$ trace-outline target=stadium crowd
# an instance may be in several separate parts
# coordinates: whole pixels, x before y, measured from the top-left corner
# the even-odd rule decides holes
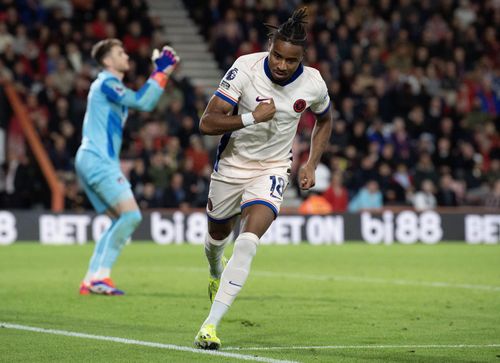
[[[306,212],[341,212],[388,206],[413,206],[419,210],[443,206],[478,205],[500,208],[500,23],[500,5],[498,1],[448,0],[439,1],[383,0],[376,2],[365,0],[307,1],[309,37],[305,64],[318,69],[327,83],[335,111],[334,129],[328,149],[317,172],[317,184],[310,208],[300,208]],[[13,80],[26,105],[48,153],[66,187],[66,210],[80,210],[90,207],[75,179],[73,160],[79,142],[88,89],[97,71],[89,56],[91,45],[107,36],[120,38],[131,57],[132,69],[126,77],[126,84],[136,90],[151,72],[150,49],[164,44],[159,19],[147,16],[147,6],[144,0],[97,2],[78,1],[60,2],[44,6],[44,2],[0,0],[0,78]],[[202,89],[192,87],[189,80],[173,78],[154,113],[130,112],[122,154],[124,168],[142,208],[186,208],[204,206],[215,150],[208,150],[198,131],[198,122],[207,100]],[[267,49],[267,29],[264,23],[279,25],[300,3],[288,1],[245,0],[200,2],[185,0],[222,69],[227,70],[238,56]],[[10,112],[4,95],[0,93],[0,127],[7,135],[5,163],[0,171],[0,203],[9,208],[49,207],[47,188],[25,141],[15,116]],[[300,122],[294,146],[293,174],[307,158],[314,117],[306,112]],[[293,176],[291,188],[298,189]]]

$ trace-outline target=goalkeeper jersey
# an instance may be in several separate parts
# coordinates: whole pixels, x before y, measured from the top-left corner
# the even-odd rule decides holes
[[[122,143],[123,133],[123,128],[125,124],[129,107],[144,111],[151,111],[155,106],[163,91],[157,81],[151,78],[136,92],[126,87],[115,75],[105,70],[100,72],[97,78],[92,84],[88,95],[86,112],[83,124],[81,150],[87,150],[97,154],[101,157],[118,163]]]

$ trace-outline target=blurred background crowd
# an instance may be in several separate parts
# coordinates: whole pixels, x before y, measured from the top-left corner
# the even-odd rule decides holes
[[[296,6],[307,5],[309,36],[305,64],[318,69],[327,83],[334,108],[334,127],[328,148],[317,171],[317,184],[313,193],[304,194],[298,190],[295,176],[300,165],[307,160],[314,116],[306,111],[301,119],[294,145],[293,173],[284,206],[300,207],[302,213],[325,213],[376,209],[386,206],[411,206],[419,210],[467,205],[500,208],[500,9],[498,0],[420,0],[351,0],[303,2],[259,0],[207,1],[183,0],[224,73],[239,55],[268,50],[267,29],[264,23],[277,25],[286,20]],[[151,73],[150,51],[169,41],[163,37],[159,19],[148,15],[147,2],[143,0],[73,1],[0,0],[0,80],[14,81],[60,178],[66,184],[65,209],[77,211],[91,208],[74,174],[74,156],[79,145],[88,89],[98,70],[89,55],[95,41],[110,37],[121,39],[133,65],[125,80],[127,86],[137,90]],[[202,88],[192,86],[188,78],[173,77],[153,113],[131,111],[125,131],[121,163],[142,208],[204,208],[216,148],[198,132],[198,121],[209,99]],[[50,192],[3,92],[0,87],[0,205],[4,208],[50,207]]]

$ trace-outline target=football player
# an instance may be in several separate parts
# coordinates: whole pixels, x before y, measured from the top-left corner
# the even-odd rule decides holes
[[[86,112],[83,124],[82,141],[77,153],[75,165],[78,176],[90,201],[97,213],[107,213],[112,219],[112,224],[97,242],[86,274],[80,286],[80,294],[85,295],[92,293],[107,295],[124,295],[123,291],[115,287],[110,275],[112,267],[126,242],[140,223],[142,218],[139,208],[135,200],[129,183],[121,171],[119,157],[122,141],[123,128],[126,121],[129,107],[145,111],[151,111],[157,103],[163,91],[169,76],[179,61],[175,51],[166,45],[161,51],[155,50],[152,57],[156,69],[146,83],[136,92],[127,88],[122,82],[124,75],[129,69],[129,58],[118,39],[106,39],[95,44],[92,50],[92,56],[103,69],[92,84],[89,92]]]
[[[284,192],[289,182],[291,163],[291,148],[301,114],[308,108],[316,115],[316,123],[311,138],[311,147],[308,161],[299,169],[299,186],[306,190],[315,185],[315,170],[330,137],[332,120],[330,109],[330,100],[326,85],[318,70],[302,65],[307,41],[305,26],[306,8],[296,10],[287,21],[271,31],[268,52],[261,52],[239,57],[227,72],[209,103],[200,121],[200,132],[211,135],[223,135],[219,144],[207,202],[208,228],[205,245],[205,253],[209,263],[209,296],[212,303],[210,312],[195,338],[194,344],[201,349],[218,349],[221,343],[216,333],[217,326],[244,285],[249,273],[252,260],[256,253],[260,239],[278,215]],[[222,251],[230,240],[236,217],[241,214],[240,233],[235,241],[233,254],[226,266]]]

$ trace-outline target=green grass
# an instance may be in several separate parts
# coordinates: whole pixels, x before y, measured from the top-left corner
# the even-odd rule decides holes
[[[295,346],[384,345],[413,345],[500,344],[500,246],[472,246],[456,243],[443,243],[435,246],[415,245],[372,246],[364,244],[349,244],[341,246],[260,246],[248,282],[218,330],[224,348],[239,347],[243,349],[222,351],[285,360],[309,362],[500,362],[500,347],[460,348],[408,348],[288,349]],[[0,321],[29,326],[132,339],[191,347],[193,337],[210,309],[206,292],[207,269],[202,246],[161,246],[150,243],[136,243],[126,247],[113,272],[114,279],[128,294],[123,297],[79,296],[77,290],[93,246],[43,246],[33,243],[19,243],[0,248]],[[0,328],[0,362],[66,362],[73,361],[106,362],[235,362],[234,358],[213,357],[194,353]],[[250,347],[289,347],[279,350],[244,350]],[[428,286],[432,281],[452,284],[445,287]]]

